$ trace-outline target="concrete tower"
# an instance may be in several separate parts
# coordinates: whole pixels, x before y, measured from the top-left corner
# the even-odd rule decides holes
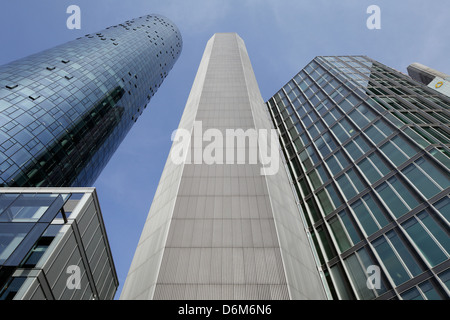
[[[270,117],[260,93],[243,40],[235,33],[214,34],[208,42],[178,129],[190,133],[190,153],[182,164],[173,160],[180,144],[174,143],[167,161],[121,295],[122,299],[325,299],[326,295],[317,269],[308,238],[303,226],[293,191],[278,146],[270,137],[265,141],[258,139],[257,147],[251,143],[256,134],[273,133]],[[210,153],[212,144],[219,146],[221,141],[226,146]],[[261,160],[264,153],[271,155],[270,162]],[[251,161],[256,154],[259,161]],[[208,159],[213,154],[214,162]]]

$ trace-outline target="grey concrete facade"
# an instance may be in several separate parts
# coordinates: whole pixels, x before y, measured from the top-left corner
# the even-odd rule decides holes
[[[419,63],[411,63],[407,68],[407,69],[409,76],[415,80],[420,82],[426,85],[430,84],[431,81],[437,77],[444,79],[446,79],[450,78],[450,75],[444,73],[426,66]]]
[[[426,66],[419,63],[413,63],[406,68],[410,77],[417,81],[422,83],[435,90],[449,97],[450,97],[450,75],[444,73]]]
[[[194,157],[193,163],[175,164],[170,155],[167,161],[127,277],[120,299],[260,299],[326,299],[326,295],[296,201],[285,167],[281,153],[277,153],[279,168],[275,174],[263,174],[261,161],[253,164],[249,161],[222,164],[218,163],[207,164],[195,158],[199,151],[206,150],[204,145],[200,146],[194,142],[195,124],[201,121],[203,133],[210,129],[216,129],[224,133],[227,129],[258,130],[272,130],[271,120],[260,93],[244,43],[236,33],[214,34],[208,42],[180,123],[178,128],[187,130],[192,135],[190,149]],[[223,150],[223,158],[232,151],[235,156],[239,151],[240,145],[227,146]],[[244,146],[248,159],[253,149]]]

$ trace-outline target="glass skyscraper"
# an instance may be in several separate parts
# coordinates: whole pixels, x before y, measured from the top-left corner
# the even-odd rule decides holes
[[[46,186],[88,186],[92,184],[159,87],[179,56],[182,48],[182,39],[177,27],[165,17],[154,15],[146,15],[77,39],[50,49],[10,63],[0,67],[0,185],[13,187]]]
[[[278,132],[295,186],[307,230],[313,241],[320,272],[326,280],[331,297],[337,299],[449,299],[450,291],[450,180],[449,176],[450,162],[450,98],[414,80],[407,76],[365,56],[325,57],[315,58],[266,103]],[[372,281],[378,276],[378,286]]]

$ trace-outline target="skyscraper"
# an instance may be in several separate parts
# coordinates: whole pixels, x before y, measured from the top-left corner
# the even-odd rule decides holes
[[[182,39],[177,27],[165,17],[154,15],[147,15],[77,39],[50,49],[7,64],[0,67],[0,186],[53,186],[88,186],[92,184],[159,87],[179,56],[182,48]]]
[[[266,146],[263,139],[253,143],[255,137],[271,131],[273,127],[259,90],[244,43],[236,33],[220,33],[213,36],[207,44],[177,132],[187,133],[189,140],[187,146],[190,153],[184,153],[184,161],[178,162],[179,140],[177,134],[158,187],[121,295],[121,299],[324,299],[326,295],[310,245],[308,236],[303,227],[291,184],[277,143]],[[264,154],[271,154],[270,161],[261,160]]]
[[[332,296],[337,299],[448,299],[450,295],[450,198],[450,129],[450,98],[413,80],[407,76],[365,56],[343,56],[339,57],[316,57],[266,103],[281,138],[281,142],[297,192],[307,229],[310,233]]]
[[[182,49],[182,39],[177,27],[166,18],[156,15],[148,15],[120,24],[16,61],[0,67],[0,186],[5,187],[55,187],[51,188],[2,188],[0,195],[0,299],[113,299],[118,282],[95,191],[90,189],[59,188],[75,186],[87,187],[93,183],[173,66]],[[73,271],[74,287],[70,283]],[[79,200],[80,192],[85,195]]]

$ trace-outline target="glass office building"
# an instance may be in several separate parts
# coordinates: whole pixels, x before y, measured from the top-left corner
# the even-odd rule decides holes
[[[450,201],[449,197],[450,185],[449,171],[450,167],[450,98],[366,56],[324,57],[315,58],[266,103],[278,132],[296,188],[306,228],[313,240],[317,262],[329,288],[329,296],[335,299],[448,299],[450,291]],[[379,275],[379,283],[374,287],[373,276]]]
[[[94,188],[0,188],[0,300],[90,300],[94,299],[109,300],[113,298],[118,286],[118,281],[96,193]]]
[[[180,54],[182,47],[181,35],[176,26],[166,18],[158,15],[147,15],[106,29],[13,62],[0,66],[0,185],[12,187],[45,186],[88,186],[92,184],[160,86]]]

